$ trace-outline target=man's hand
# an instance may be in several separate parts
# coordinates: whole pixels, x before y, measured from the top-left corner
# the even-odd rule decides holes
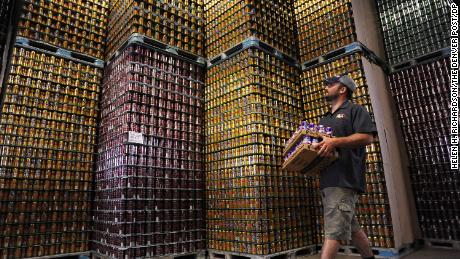
[[[373,141],[373,135],[370,133],[356,133],[346,137],[334,137],[336,138],[323,137],[323,139],[320,143],[312,144],[312,147],[316,150],[318,150],[318,154],[322,157],[331,157],[335,148],[339,147],[340,148],[354,148],[363,147],[369,144]]]
[[[324,137],[323,136],[323,140],[319,143],[312,144],[312,147],[317,150],[318,150],[318,155],[321,157],[332,157],[335,149],[337,145],[335,140],[334,138]]]

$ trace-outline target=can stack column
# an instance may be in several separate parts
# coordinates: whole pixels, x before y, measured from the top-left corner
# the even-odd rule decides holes
[[[448,1],[431,1],[415,0],[407,2],[379,0],[377,3],[384,40],[387,59],[391,69],[389,76],[391,91],[397,106],[405,143],[407,147],[412,187],[416,202],[418,219],[421,229],[423,238],[430,242],[434,241],[451,246],[458,243],[460,236],[460,223],[457,218],[459,193],[458,188],[458,171],[450,168],[449,150],[450,140],[448,120],[450,109],[449,105],[450,37],[450,7]],[[422,129],[436,129],[429,133]]]
[[[459,241],[459,220],[454,216],[458,211],[458,199],[460,194],[455,186],[458,184],[458,171],[450,168],[449,152],[450,138],[448,119],[449,115],[449,85],[450,61],[448,56],[444,56],[423,64],[419,64],[409,68],[395,72],[389,76],[393,95],[397,103],[405,140],[409,153],[409,159],[412,187],[416,200],[419,222],[424,238],[441,241]],[[436,129],[433,134],[428,135],[421,130],[423,128],[431,128]]]
[[[204,238],[204,122],[203,118],[205,65],[203,57],[203,4],[199,1],[110,1],[108,44],[105,55],[108,64],[105,72],[101,104],[101,119],[94,201],[92,249],[99,255],[111,258],[145,258],[165,256],[196,255],[200,258],[204,256],[205,243]]]
[[[141,44],[132,43],[119,53],[121,54],[109,62],[106,71],[101,104],[102,114],[101,118],[98,165],[96,180],[93,242],[95,251],[100,254],[116,258],[149,257],[164,255],[201,252],[204,248],[204,227],[203,114],[202,104],[203,88],[203,66],[163,51]]]
[[[310,213],[308,209],[308,197],[303,176],[297,173],[280,170],[283,161],[282,152],[286,141],[300,124],[299,79],[295,39],[295,22],[293,18],[293,1],[241,1],[236,3],[225,1],[205,1],[206,29],[206,52],[209,61],[205,93],[206,144],[207,246],[211,254],[237,254],[268,255],[306,247],[313,245]]]
[[[256,38],[291,57],[297,59],[297,47],[295,33],[295,25],[293,5],[293,1],[257,1],[253,0],[233,2],[212,0],[205,0],[205,20],[206,26],[205,51],[207,59],[212,59],[225,51],[251,37]],[[275,11],[279,12],[275,16]]]
[[[200,57],[204,57],[204,18],[203,16],[204,8],[202,0],[185,1],[181,0],[177,1],[153,1],[118,0],[110,2],[111,10],[110,8],[107,40],[108,44],[105,53],[107,59],[116,52],[134,34],[142,35],[148,38],[187,52]]]
[[[62,255],[80,255],[89,253],[89,239],[91,224],[91,196],[96,146],[96,133],[100,87],[102,76],[102,61],[98,59],[102,53],[105,34],[107,1],[88,1],[59,2],[41,1],[25,1],[21,18],[18,24],[18,36],[15,42],[7,84],[3,92],[4,98],[0,120],[0,187],[0,229],[1,255],[10,258],[21,258]]]

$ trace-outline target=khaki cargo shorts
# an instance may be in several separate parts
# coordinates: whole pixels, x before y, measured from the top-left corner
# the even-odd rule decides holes
[[[359,196],[355,190],[339,187],[328,187],[321,190],[324,213],[324,222],[325,238],[332,240],[351,240],[351,234],[360,230],[360,226],[355,213],[355,205]]]

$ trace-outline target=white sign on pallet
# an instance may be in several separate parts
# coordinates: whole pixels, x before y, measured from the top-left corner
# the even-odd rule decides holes
[[[144,144],[144,138],[143,133],[131,131],[129,131],[128,134],[128,139],[127,143],[136,144]]]

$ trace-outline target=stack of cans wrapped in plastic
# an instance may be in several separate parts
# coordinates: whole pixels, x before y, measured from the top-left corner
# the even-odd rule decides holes
[[[117,51],[126,40],[134,33],[140,34],[155,40],[194,54],[200,56],[204,56],[204,50],[203,46],[204,42],[204,26],[203,13],[204,9],[202,0],[189,0],[169,1],[161,0],[157,1],[145,0],[117,0],[115,1],[110,1],[110,8],[107,43],[108,43],[106,55],[110,56]]]
[[[206,90],[206,149],[207,207],[207,232],[208,248],[218,250],[252,254],[270,254],[307,246],[312,244],[308,206],[303,178],[297,173],[281,170],[283,159],[282,154],[285,144],[299,121],[299,108],[297,84],[298,73],[296,68],[280,61],[259,49],[248,49],[225,61],[209,69]]]
[[[357,40],[356,31],[354,24],[351,2],[351,0],[315,0],[311,1],[295,0],[295,11],[297,22],[299,53],[301,62],[305,62],[320,56],[326,53],[334,50],[351,43]]]
[[[411,180],[417,208],[418,218],[422,232],[424,238],[439,241],[460,241],[460,232],[458,214],[460,192],[458,188],[458,171],[450,168],[450,132],[449,128],[450,98],[450,30],[451,18],[449,1],[436,0],[432,1],[421,0],[399,1],[378,0],[377,5],[384,37],[385,47],[388,61],[391,66],[391,72],[389,76],[392,93],[397,106],[405,141],[408,151]],[[432,132],[426,129],[437,129]]]
[[[1,131],[1,197],[2,205],[0,209],[2,214],[1,223],[2,230],[0,239],[8,250],[1,253],[21,257],[28,257],[87,251],[88,247],[90,213],[91,185],[93,178],[93,160],[95,152],[99,83],[102,77],[101,69],[53,55],[30,49],[17,47],[14,51],[13,60],[0,122]]]
[[[25,0],[22,18],[18,25],[19,27],[18,36],[45,42],[58,47],[94,57],[99,59],[103,59],[103,51],[106,33],[108,6],[109,1],[103,0],[74,0],[66,1],[62,0],[56,1],[38,0]]]
[[[168,53],[142,44],[134,43],[129,45],[107,64],[101,104],[101,119],[94,207],[94,250],[100,254],[116,258],[151,257],[156,256],[197,252],[204,249],[204,207],[203,132],[203,66]]]
[[[115,258],[132,258],[201,253],[204,249],[204,129],[203,110],[205,65],[198,62],[203,54],[203,3],[199,1],[111,1],[108,26],[107,67],[105,72],[101,105],[101,121],[95,189],[93,250],[99,255]]]
[[[91,195],[96,144],[96,133],[100,85],[102,78],[102,65],[96,58],[103,52],[101,44],[104,30],[96,27],[95,17],[102,22],[98,26],[103,26],[106,9],[106,1],[46,1],[26,1],[19,25],[18,34],[27,38],[18,38],[13,52],[10,71],[0,118],[0,241],[0,254],[6,258],[21,258],[80,253],[89,251]]]
[[[205,3],[206,33],[206,57],[211,58],[242,42],[249,37],[254,37],[288,55],[295,58],[297,54],[297,49],[295,33],[294,7],[293,0],[284,1],[280,0],[271,1],[267,0],[258,1],[252,0],[225,1],[208,0]]]
[[[378,11],[382,28],[387,58],[390,65],[397,65],[425,54],[433,52],[450,46],[450,10],[449,1],[441,0],[411,0],[407,1],[377,0]]]
[[[449,57],[444,57],[433,61],[401,70],[390,75],[391,88],[397,104],[410,160],[410,168],[413,189],[416,199],[419,221],[424,237],[439,240],[460,240],[460,232],[458,215],[460,192],[456,187],[459,183],[458,171],[450,168],[450,144],[449,103],[450,89],[449,85],[450,63]],[[431,132],[423,129],[427,128],[437,129]]]

